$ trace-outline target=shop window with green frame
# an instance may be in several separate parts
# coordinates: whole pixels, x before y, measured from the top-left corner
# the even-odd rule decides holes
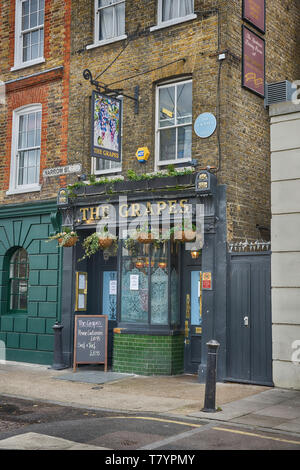
[[[12,255],[10,260],[9,267],[9,312],[14,313],[23,313],[27,312],[28,290],[29,266],[29,262],[28,255],[26,250],[22,248],[18,248]]]
[[[129,248],[124,242],[122,247],[121,272],[121,322],[150,327],[173,327],[179,324],[178,292],[179,278],[179,247],[177,243],[167,242],[160,244],[145,244],[138,242],[132,244]]]

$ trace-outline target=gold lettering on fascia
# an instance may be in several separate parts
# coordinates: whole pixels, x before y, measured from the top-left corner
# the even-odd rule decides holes
[[[145,215],[153,215],[159,216],[166,211],[170,214],[187,214],[189,211],[188,199],[183,199],[178,201],[176,200],[158,201],[155,203],[148,202],[142,203],[123,204],[119,205],[119,216],[122,218],[133,217],[137,217]],[[84,208],[79,208],[82,215],[82,222],[90,222],[94,220],[98,220],[109,217],[109,206],[103,205],[95,206]]]

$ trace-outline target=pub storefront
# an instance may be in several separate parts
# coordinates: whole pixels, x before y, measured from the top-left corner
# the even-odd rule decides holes
[[[226,297],[224,274],[226,270],[225,199],[224,186],[216,186],[216,177],[205,171],[171,179],[160,178],[158,182],[151,180],[138,187],[138,182],[131,181],[113,184],[108,188],[103,185],[81,187],[74,198],[70,198],[60,206],[64,226],[70,227],[77,232],[78,240],[75,246],[64,249],[64,265],[62,311],[64,359],[72,366],[73,356],[74,314],[108,315],[108,366],[112,371],[149,375],[169,375],[185,373],[199,374],[200,381],[205,381],[206,341],[217,338],[221,342],[219,366],[221,377],[225,368],[223,356],[225,309],[219,315],[215,292],[220,283],[218,299]],[[112,238],[110,246],[103,244],[94,248],[93,242],[96,232],[101,239]]]

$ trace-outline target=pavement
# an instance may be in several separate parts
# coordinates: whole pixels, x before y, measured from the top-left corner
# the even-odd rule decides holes
[[[196,375],[164,376],[142,376],[105,372],[100,368],[80,366],[75,373],[72,369],[58,371],[45,366],[22,363],[5,362],[0,364],[0,395],[40,401],[94,410],[108,410],[126,413],[153,413],[175,417],[195,419],[252,426],[256,428],[291,433],[300,437],[300,390],[292,390],[245,384],[231,383],[216,383],[216,412],[203,412],[205,392],[205,384],[199,384]],[[58,444],[66,449],[72,449],[78,444],[64,440]],[[28,434],[24,435],[24,449],[31,438]],[[43,448],[43,436],[35,441]],[[4,445],[14,445],[14,437]],[[53,437],[53,446],[58,446]]]

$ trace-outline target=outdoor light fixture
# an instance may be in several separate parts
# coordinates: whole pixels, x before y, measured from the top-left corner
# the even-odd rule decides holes
[[[192,250],[190,253],[192,258],[195,259],[197,259],[198,258],[200,254],[200,250]]]

